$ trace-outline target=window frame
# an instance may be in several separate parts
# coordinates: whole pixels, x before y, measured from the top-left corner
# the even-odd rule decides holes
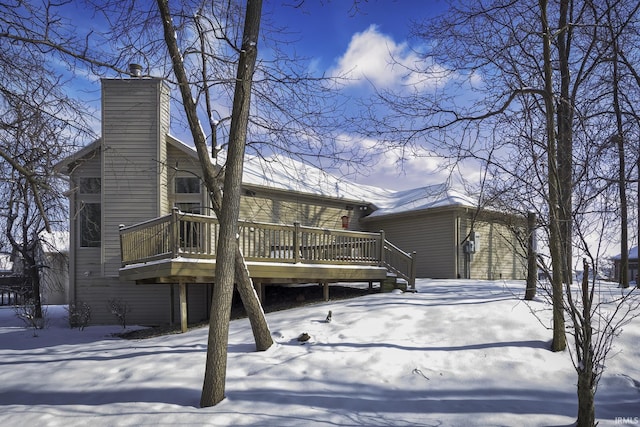
[[[78,179],[77,222],[77,235],[78,247],[82,249],[91,249],[100,248],[102,244],[102,212],[101,189],[101,177],[81,177]],[[93,230],[88,229],[90,223],[94,223]]]

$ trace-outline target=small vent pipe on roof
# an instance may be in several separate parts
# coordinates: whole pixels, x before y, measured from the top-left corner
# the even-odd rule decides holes
[[[131,76],[131,77],[135,77],[140,78],[142,75],[142,66],[139,64],[131,63],[133,64],[129,64],[129,72]]]

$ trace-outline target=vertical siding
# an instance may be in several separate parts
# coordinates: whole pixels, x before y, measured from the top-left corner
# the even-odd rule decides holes
[[[458,275],[455,263],[456,239],[456,218],[453,211],[441,211],[434,213],[383,219],[372,219],[366,222],[366,228],[372,232],[384,230],[387,240],[407,252],[416,251],[416,277],[441,278],[454,278]]]

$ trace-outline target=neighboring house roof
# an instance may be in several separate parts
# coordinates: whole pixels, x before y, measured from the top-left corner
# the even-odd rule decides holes
[[[43,231],[40,235],[41,242],[42,244],[42,248],[45,253],[69,253],[69,232],[65,231],[54,231],[50,232]]]
[[[4,275],[9,274],[13,271],[13,262],[11,259],[11,254],[7,253],[0,253],[0,274]]]
[[[638,247],[636,246],[637,247],[632,247],[629,251],[628,259],[633,260],[637,260],[638,258]],[[612,256],[612,260],[621,260],[621,254],[619,254],[613,257]]]

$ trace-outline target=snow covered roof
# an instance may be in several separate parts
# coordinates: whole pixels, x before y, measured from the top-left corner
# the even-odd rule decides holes
[[[65,231],[52,231],[51,233],[44,231],[40,234],[42,245],[44,252],[49,253],[68,253],[69,249],[69,232]]]
[[[448,183],[443,183],[406,190],[393,192],[386,199],[380,200],[376,203],[379,209],[369,215],[370,218],[402,213],[418,211],[436,208],[458,206],[472,207],[477,204],[472,198],[453,188]]]
[[[0,272],[4,274],[10,273],[13,269],[13,263],[11,259],[11,255],[8,253],[0,253]]]
[[[384,216],[437,208],[459,206],[474,207],[478,204],[473,198],[445,183],[405,190],[391,190],[352,182],[344,178],[333,175],[320,168],[283,156],[274,155],[266,157],[248,155],[244,162],[243,183],[248,185],[344,200],[345,202],[369,204],[376,208],[369,218],[376,218]],[[195,148],[170,135],[168,141],[175,147],[197,159],[197,154]],[[84,154],[99,147],[99,139],[59,164],[63,165],[79,157],[80,153]],[[223,151],[217,160],[219,164],[225,160]]]
[[[352,182],[344,178],[333,175],[317,167],[309,165],[288,157],[274,155],[266,157],[256,156],[247,156],[244,163],[243,184],[339,199],[373,205],[377,208],[369,217],[371,218],[413,211],[417,211],[441,207],[462,206],[474,207],[477,203],[472,198],[453,188],[447,183],[433,185],[407,190],[391,190]],[[172,137],[171,141],[185,151],[191,152],[196,155],[195,149],[181,141]],[[222,163],[225,159],[219,156],[218,163]]]
[[[636,246],[637,247],[632,247],[629,251],[628,259],[638,259],[638,247]],[[621,254],[615,255],[617,256],[612,257],[613,260],[621,260]]]

